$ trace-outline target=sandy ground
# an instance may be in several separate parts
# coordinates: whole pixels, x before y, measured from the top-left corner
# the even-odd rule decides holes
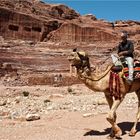
[[[2,115],[0,117],[0,140],[103,140],[107,139],[107,137],[110,131],[110,124],[106,120],[106,116],[109,109],[106,103],[101,103],[101,99],[103,101],[104,97],[103,93],[94,93],[82,85],[78,85],[70,87],[58,87],[40,86],[26,87],[7,87],[1,86],[0,93],[0,97],[1,101],[7,99],[8,99],[6,105],[0,106],[0,112],[10,110],[10,114]],[[137,99],[134,93],[130,93],[132,94],[127,95],[125,99],[117,111],[118,117],[117,121],[119,125],[123,131],[122,140],[140,140],[140,123],[138,123],[138,131],[135,137],[129,137],[129,132],[132,126],[132,122],[135,120],[135,116],[137,109]],[[26,121],[23,117],[26,113],[22,112],[22,116],[22,118],[20,114],[15,117],[8,117],[13,115],[12,113],[16,110],[18,113],[18,106],[21,110],[23,107],[24,106],[27,112],[31,111],[31,107],[33,109],[39,106],[39,109],[35,113],[40,114],[41,119],[33,121]],[[50,99],[53,104],[49,104],[45,109],[43,105],[45,99]],[[24,97],[20,94],[25,90],[30,93],[29,97]],[[73,90],[73,93],[69,93],[68,88]],[[89,114],[87,113],[91,113],[91,115],[84,117],[84,114]],[[14,101],[17,99],[20,99],[18,103]],[[51,107],[54,105],[58,106],[55,108]],[[68,103],[68,101],[72,101],[72,104]],[[90,105],[92,101],[92,108]]]

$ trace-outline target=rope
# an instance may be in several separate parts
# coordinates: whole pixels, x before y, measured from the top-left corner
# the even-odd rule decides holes
[[[113,65],[111,66],[110,67],[106,73],[104,75],[97,79],[92,79],[91,77],[85,76],[84,77],[83,75],[79,77],[83,78],[81,77],[88,79],[92,81],[98,81],[105,77],[111,69]]]

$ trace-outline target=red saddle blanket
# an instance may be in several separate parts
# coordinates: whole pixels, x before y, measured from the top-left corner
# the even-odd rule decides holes
[[[139,79],[140,77],[140,61],[135,60],[134,63],[134,69],[133,67],[134,71],[134,77],[133,75],[134,79]],[[126,77],[128,77],[129,73],[128,65],[125,63],[122,65],[124,66],[123,70],[125,78]]]

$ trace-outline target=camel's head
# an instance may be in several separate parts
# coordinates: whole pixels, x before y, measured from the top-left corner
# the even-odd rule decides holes
[[[74,49],[73,51],[68,58],[68,59],[71,63],[71,65],[77,67],[75,68],[79,68],[88,67],[89,69],[89,58],[87,54],[83,51],[78,52],[77,49]]]

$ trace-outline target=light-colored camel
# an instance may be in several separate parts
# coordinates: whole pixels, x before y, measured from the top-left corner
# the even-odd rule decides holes
[[[106,71],[99,75],[98,75],[93,71],[91,71],[91,69],[88,56],[87,55],[85,52],[80,52],[74,51],[68,58],[71,63],[71,65],[76,67],[77,71],[78,78],[89,88],[94,91],[98,91],[106,93],[105,94],[105,96],[110,108],[110,110],[107,116],[107,119],[112,126],[111,132],[109,136],[114,137],[120,137],[122,134],[122,132],[120,128],[116,123],[116,116],[117,118],[116,111],[117,109],[123,100],[126,94],[131,92],[135,92],[138,98],[138,111],[136,116],[136,120],[129,134],[131,136],[135,136],[136,132],[137,132],[136,127],[138,122],[140,118],[140,80],[138,80],[134,81],[132,85],[127,84],[126,80],[120,77],[120,97],[122,98],[114,99],[114,97],[110,95],[109,84],[109,80],[110,76],[111,66],[109,66],[106,70]]]

